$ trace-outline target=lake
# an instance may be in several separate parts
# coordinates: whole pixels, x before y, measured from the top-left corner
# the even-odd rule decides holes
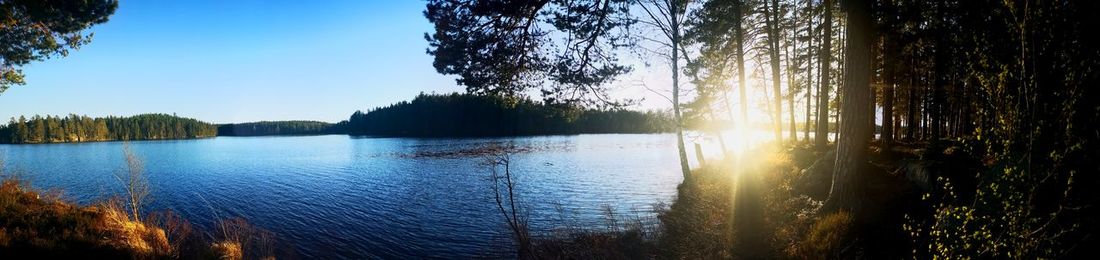
[[[607,134],[591,135],[459,139],[365,138],[340,135],[279,137],[223,137],[195,140],[141,141],[128,144],[144,162],[153,191],[150,210],[172,210],[208,231],[218,218],[242,217],[254,225],[273,231],[284,245],[303,258],[464,258],[492,256],[508,249],[505,225],[491,194],[485,156],[469,152],[495,145],[513,145],[522,151],[511,155],[513,173],[517,175],[520,198],[528,206],[534,231],[558,229],[563,221],[590,228],[603,228],[603,209],[607,204],[623,215],[651,215],[654,203],[671,201],[681,180],[673,134]],[[0,145],[5,174],[28,179],[34,188],[62,190],[66,199],[84,204],[99,201],[121,193],[121,187],[114,174],[125,169],[121,142],[29,145]]]

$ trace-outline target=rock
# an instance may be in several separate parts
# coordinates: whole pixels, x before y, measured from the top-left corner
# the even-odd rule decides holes
[[[798,193],[806,195],[818,200],[822,200],[827,196],[831,186],[833,169],[835,165],[836,153],[835,149],[827,152],[816,161],[812,165],[801,171],[801,176],[794,182],[794,190]]]
[[[935,183],[936,178],[940,176],[940,172],[939,169],[940,163],[934,161],[924,160],[903,160],[899,165],[898,171],[900,175],[923,191],[927,191],[931,189]]]

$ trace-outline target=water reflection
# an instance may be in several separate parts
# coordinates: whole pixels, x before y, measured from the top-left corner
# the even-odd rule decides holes
[[[470,152],[490,144],[511,144],[526,150],[513,156],[515,170],[519,175],[519,190],[530,207],[532,227],[537,230],[553,230],[563,216],[554,204],[560,204],[578,226],[602,227],[602,205],[610,205],[625,212],[636,209],[645,214],[653,203],[671,200],[681,179],[673,135],[658,135],[592,135],[507,138],[438,139],[390,138],[352,138],[342,136],[217,138],[200,140],[134,142],[130,146],[144,159],[154,193],[152,208],[172,210],[208,229],[217,218],[240,217],[275,232],[304,258],[418,258],[423,257],[470,258],[500,247],[502,224],[489,196],[482,158]],[[0,146],[0,153],[5,159],[5,169],[19,171],[37,187],[63,189],[68,198],[85,204],[120,191],[111,174],[123,166],[120,142],[101,143]]]

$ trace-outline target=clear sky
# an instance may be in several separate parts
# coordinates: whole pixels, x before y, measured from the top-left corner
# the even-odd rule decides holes
[[[309,1],[270,0],[200,0],[196,1],[123,1],[109,22],[93,27],[94,41],[65,57],[34,63],[24,68],[27,84],[10,88],[0,96],[0,121],[23,115],[65,115],[72,113],[93,116],[126,116],[144,113],[173,113],[214,123],[248,122],[266,120],[316,120],[334,122],[346,119],[351,113],[410,99],[419,93],[447,93],[465,91],[452,77],[435,73],[423,34],[433,28],[422,15],[425,2],[416,0],[343,0]],[[623,58],[634,64],[635,71],[609,86],[613,98],[643,99],[631,110],[670,109],[671,103],[653,90],[667,95],[671,87],[667,62],[658,56],[646,55],[651,66],[644,66],[637,56]],[[751,82],[750,100],[768,100],[762,87]],[[750,104],[750,115],[766,116],[764,102]]]
[[[27,85],[12,87],[0,96],[0,117],[5,122],[12,116],[40,114],[64,115],[69,113],[86,114],[90,116],[129,115],[154,112],[171,113],[216,123],[298,119],[334,122],[345,119],[353,112],[412,98],[419,92],[446,92],[463,91],[452,78],[436,73],[425,50],[427,44],[422,35],[433,27],[422,17],[423,2],[410,0],[390,1],[283,1],[236,0],[232,1],[123,1],[108,23],[93,27],[94,41],[67,57],[34,63],[24,68]]]

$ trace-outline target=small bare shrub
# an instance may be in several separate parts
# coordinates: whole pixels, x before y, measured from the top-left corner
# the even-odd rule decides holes
[[[148,214],[146,223],[160,228],[164,230],[168,242],[169,250],[162,255],[168,255],[174,258],[182,258],[187,253],[193,253],[200,249],[194,246],[199,239],[191,223],[177,214],[171,211],[164,211]]]
[[[224,259],[242,259],[240,258],[232,258],[232,256],[242,256],[246,259],[261,259],[274,257],[275,251],[275,237],[273,233],[264,229],[252,225],[242,218],[232,218],[230,219],[221,221],[217,225],[218,234],[219,236],[211,248]]]
[[[129,216],[131,220],[137,221],[141,219],[140,212],[146,204],[151,191],[149,182],[144,170],[144,165],[140,158],[133,152],[128,143],[124,143],[123,148],[123,152],[127,165],[127,169],[116,173],[115,177],[123,186],[125,190],[126,202],[129,212]]]
[[[524,208],[518,200],[516,192],[516,182],[511,169],[511,160],[509,148],[492,147],[487,149],[489,152],[485,163],[490,169],[490,174],[489,178],[491,191],[497,208],[504,217],[515,243],[518,248],[517,254],[518,258],[524,259],[533,258],[531,247],[531,236],[528,224],[528,216],[523,212]]]

